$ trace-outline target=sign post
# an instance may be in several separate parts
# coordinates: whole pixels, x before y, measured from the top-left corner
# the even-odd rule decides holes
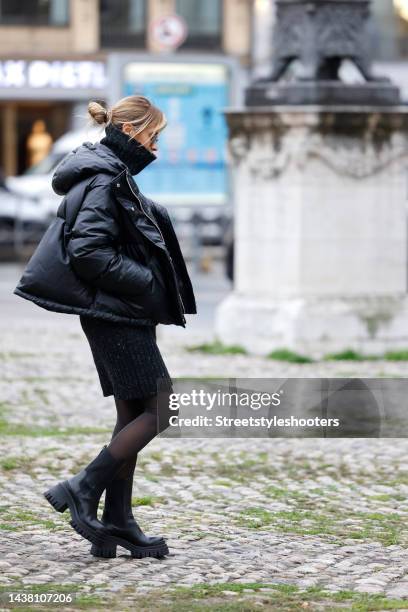
[[[188,31],[186,22],[181,16],[174,14],[158,18],[150,24],[150,32],[152,40],[157,46],[163,50],[173,50],[179,47],[184,42],[187,37]]]

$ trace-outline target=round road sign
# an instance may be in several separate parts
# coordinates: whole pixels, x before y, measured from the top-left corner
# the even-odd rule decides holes
[[[184,19],[178,15],[174,14],[163,17],[157,19],[152,22],[150,27],[152,39],[153,39],[155,43],[165,48],[177,48],[184,42],[187,36],[187,25]]]

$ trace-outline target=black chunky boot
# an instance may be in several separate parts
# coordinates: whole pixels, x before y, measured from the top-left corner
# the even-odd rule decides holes
[[[79,473],[70,479],[62,482],[45,491],[44,495],[47,500],[58,512],[64,512],[68,507],[71,514],[70,524],[81,536],[98,545],[103,545],[105,536],[105,529],[102,523],[97,518],[98,505],[103,491],[119,470],[123,467],[125,460],[114,458],[105,445],[95,459]]]
[[[154,557],[159,558],[164,557],[169,551],[165,540],[160,536],[149,536],[145,535],[133,516],[131,500],[132,500],[133,474],[126,478],[116,478],[110,482],[106,489],[104,510],[101,520],[105,527],[105,538],[102,545],[93,544],[90,551],[93,556],[109,558],[116,557],[116,549],[118,545],[128,549],[134,558]]]

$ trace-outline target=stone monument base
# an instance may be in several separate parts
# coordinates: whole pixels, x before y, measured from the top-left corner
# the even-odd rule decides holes
[[[408,109],[404,107],[316,107],[304,105],[299,107],[264,107],[227,111],[230,132],[229,147],[233,169],[234,219],[234,291],[217,307],[216,334],[225,344],[240,344],[253,354],[265,354],[277,348],[286,348],[315,357],[348,349],[379,355],[387,350],[408,349],[407,238],[406,183],[408,160]]]
[[[345,84],[339,81],[285,82],[263,82],[259,80],[246,89],[245,102],[246,106],[259,106],[283,104],[292,105],[308,104],[315,105],[348,104],[362,105],[366,104],[395,105],[400,103],[399,89],[388,82],[380,82],[376,81],[360,84]]]
[[[233,292],[225,298],[216,311],[215,334],[224,344],[239,344],[252,354],[265,355],[276,349],[285,348],[318,359],[329,353],[338,352],[350,349],[366,354],[380,355],[389,350],[406,349],[408,345],[408,299],[406,295],[396,296],[351,297],[285,298],[280,300],[269,298],[253,298]]]

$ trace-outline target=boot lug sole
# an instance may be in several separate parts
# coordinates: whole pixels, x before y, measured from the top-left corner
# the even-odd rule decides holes
[[[99,546],[103,546],[104,542],[104,536],[98,533],[93,529],[84,523],[79,517],[74,499],[71,494],[69,486],[66,482],[60,483],[43,493],[44,496],[54,509],[62,513],[68,508],[69,508],[71,516],[70,524],[77,533],[92,543]]]
[[[157,544],[153,546],[137,546],[128,541],[118,537],[98,533],[83,522],[80,518],[77,511],[75,501],[70,492],[69,484],[65,481],[56,485],[43,493],[45,498],[55,510],[62,513],[69,507],[71,518],[70,524],[77,533],[92,543],[91,554],[108,558],[112,558],[116,557],[116,547],[120,546],[130,551],[133,558],[137,558],[154,557],[159,558],[169,554],[169,550],[165,542]]]
[[[106,536],[102,545],[100,546],[93,544],[90,551],[93,556],[112,558],[116,557],[116,549],[118,545],[130,551],[132,558],[141,558],[150,557],[161,558],[170,553],[166,542],[160,543],[153,546],[137,546],[126,540],[113,536]]]

